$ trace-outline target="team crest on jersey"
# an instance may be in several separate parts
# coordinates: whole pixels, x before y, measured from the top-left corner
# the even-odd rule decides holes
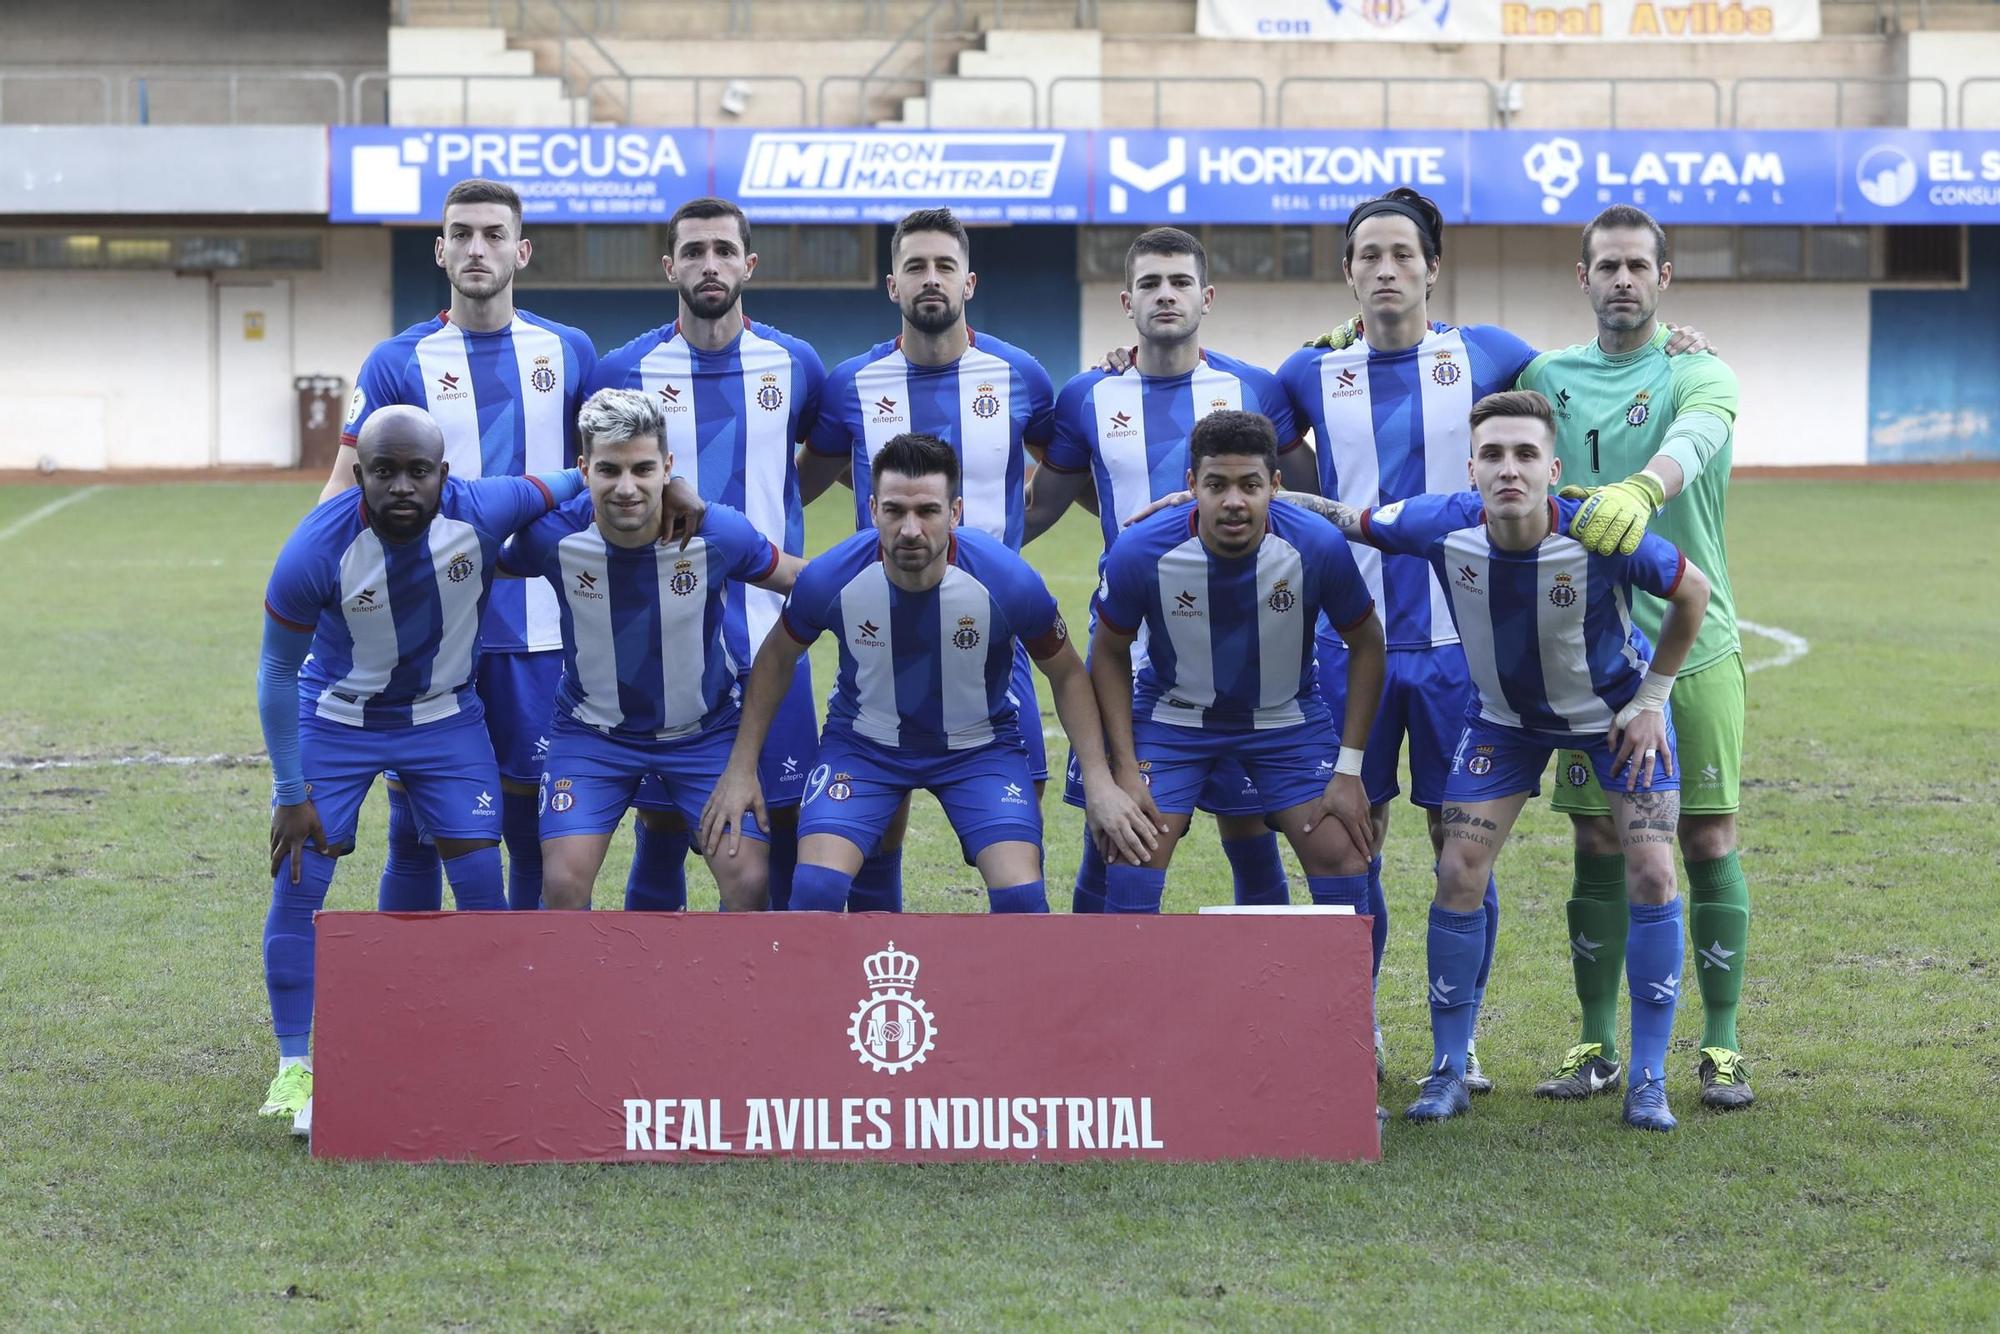
[[[1642,390],[1635,394],[1634,401],[1624,418],[1631,427],[1640,427],[1648,420],[1650,409],[1649,401],[1650,393]]]
[[[1548,595],[1550,602],[1556,607],[1566,609],[1574,605],[1577,599],[1577,595],[1571,576],[1565,573],[1558,573],[1555,577],[1555,582]]]
[[[963,616],[958,619],[957,628],[952,637],[952,641],[956,647],[962,650],[971,650],[980,643],[981,637],[975,618],[968,616]]]
[[[551,392],[557,385],[557,375],[550,365],[550,359],[545,356],[537,356],[534,362],[534,368],[529,377],[531,385],[538,391],[544,393]]]
[[[474,565],[469,553],[461,552],[453,556],[447,566],[446,572],[449,580],[454,583],[462,582],[474,573]]]
[[[836,801],[847,801],[852,795],[852,775],[843,771],[832,774],[825,791],[829,799]]]
[[[1484,755],[1474,755],[1467,762],[1467,768],[1470,773],[1476,776],[1483,776],[1491,771],[1493,764],[1491,757]]]
[[[1370,524],[1393,524],[1397,519],[1405,503],[1400,500],[1373,510],[1369,512]]]
[[[1152,761],[1148,760],[1139,760],[1137,766],[1142,783],[1150,788],[1151,778],[1150,770]],[[1184,705],[1180,707],[1189,707]]]
[[[554,781],[553,788],[558,791],[566,791],[572,788],[573,784],[572,780],[565,778]]]
[[[1068,637],[1066,622],[1062,616],[1058,614],[1050,632],[1057,644],[1066,641]]]
[[[1452,359],[1449,352],[1441,351],[1436,353],[1431,373],[1433,379],[1439,386],[1448,387],[1457,384],[1463,373],[1462,367]]]
[[[862,965],[870,993],[850,1016],[849,1029],[850,1048],[864,1064],[881,1073],[896,1075],[922,1063],[935,1046],[936,1024],[926,1004],[913,995],[920,966],[917,956],[897,949],[892,940],[884,950],[866,957]]]
[[[1590,776],[1590,771],[1584,763],[1573,761],[1567,766],[1566,773],[1567,780],[1571,786],[1580,788],[1588,783]]]
[[[993,385],[989,383],[982,383],[977,386],[976,395],[971,405],[974,414],[983,419],[990,419],[1000,412],[1000,404]]]
[[[782,408],[785,400],[784,393],[778,382],[778,377],[771,374],[762,375],[756,398],[758,405],[765,410],[774,412]]]
[[[699,581],[691,561],[681,560],[674,565],[674,572],[668,582],[669,589],[678,596],[687,596],[693,593],[698,586]]]
[[[1289,579],[1279,579],[1275,583],[1266,601],[1273,612],[1281,614],[1288,612],[1296,605],[1297,597],[1289,588]]]
[[[568,812],[574,805],[574,794],[568,791],[558,791],[550,798],[549,805],[552,810],[558,813]]]

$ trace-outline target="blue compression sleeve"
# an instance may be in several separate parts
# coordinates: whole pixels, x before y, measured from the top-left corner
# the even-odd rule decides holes
[[[275,800],[282,805],[295,805],[306,799],[298,732],[298,669],[310,652],[313,633],[283,625],[267,614],[257,677],[257,699],[260,722],[273,773]]]

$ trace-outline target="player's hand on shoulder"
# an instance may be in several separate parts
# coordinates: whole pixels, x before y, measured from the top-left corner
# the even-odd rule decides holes
[[[1712,352],[1716,350],[1702,331],[1691,327],[1666,324],[1670,336],[1662,351],[1668,356],[1673,356]]]
[[[1098,368],[1116,374],[1121,374],[1133,365],[1136,359],[1136,348],[1114,347],[1105,354]]]
[[[1304,346],[1322,350],[1344,350],[1360,340],[1363,332],[1362,317],[1357,313],[1345,323],[1308,341]]]
[[[275,805],[272,812],[270,873],[275,877],[289,859],[290,865],[290,884],[301,884],[303,849],[310,843],[321,855],[331,855],[320,818],[312,801],[307,799],[294,805]]]
[[[1193,491],[1182,490],[1155,500],[1128,518],[1121,526],[1128,528],[1164,509],[1190,502],[1194,499]]]
[[[664,542],[676,542],[683,550],[700,531],[707,507],[694,486],[684,478],[678,476],[671,478],[663,494],[660,540]]]

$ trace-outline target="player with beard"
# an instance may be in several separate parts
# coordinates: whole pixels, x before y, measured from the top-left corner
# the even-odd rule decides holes
[[[596,352],[584,333],[515,308],[514,276],[531,261],[532,243],[522,233],[520,197],[506,184],[472,178],[458,183],[448,192],[434,258],[452,287],[451,307],[378,345],[363,364],[343,427],[342,443],[323,501],[353,486],[357,437],[375,413],[397,403],[427,409],[443,435],[445,460],[458,480],[550,472],[567,467],[578,455],[574,423]],[[528,910],[541,905],[541,859],[536,797],[562,659],[557,599],[545,580],[507,581],[493,590],[480,631],[480,675],[476,684],[500,768],[511,907]],[[441,903],[440,858],[416,819],[401,784],[390,775],[388,852],[378,896],[382,910],[435,910]]]
[[[901,335],[835,367],[828,379],[818,419],[797,459],[801,494],[808,504],[845,473],[855,489],[857,530],[871,527],[871,462],[893,437],[923,433],[948,444],[959,455],[964,525],[985,532],[1016,553],[1024,540],[1026,453],[1046,447],[1052,435],[1053,383],[1031,355],[990,335],[976,335],[966,322],[966,306],[977,288],[966,230],[947,208],[914,211],[899,222],[892,239],[887,292],[903,316]],[[901,846],[909,808],[903,805],[856,876],[852,910],[901,909]],[[1016,653],[1010,688],[1022,721],[1019,727],[1038,794],[1048,774],[1046,751],[1028,651]]]
[[[358,812],[376,775],[393,768],[404,777],[406,799],[432,835],[459,909],[504,909],[494,793],[500,778],[474,680],[481,654],[478,642],[502,542],[583,489],[579,472],[463,481],[450,475],[443,434],[428,413],[402,404],[372,412],[355,445],[358,497],[342,494],[322,502],[301,521],[277,559],[266,590],[263,644],[257,681],[258,712],[274,778],[271,830],[272,899],[264,930],[264,966],[281,1063],[259,1114],[293,1116],[295,1133],[309,1133],[312,1081],[309,1051],[314,991],[315,913],[323,903],[339,857],[353,848]]]
[[[586,387],[636,390],[656,399],[665,425],[662,444],[703,501],[736,509],[788,555],[803,555],[804,515],[793,451],[817,419],[825,371],[817,352],[796,337],[746,319],[741,298],[757,267],[749,223],[738,206],[721,198],[699,198],[680,205],[668,223],[669,251],[661,261],[678,299],[677,318],[605,356]],[[796,851],[797,805],[817,747],[810,663],[802,658],[773,723],[760,763],[760,781],[770,813],[770,906],[785,908]],[[687,902],[684,863],[691,844],[687,823],[652,782],[639,789],[635,852],[625,896],[627,909],[678,911]],[[729,659],[747,669],[784,602],[780,592],[730,582],[722,634]]]

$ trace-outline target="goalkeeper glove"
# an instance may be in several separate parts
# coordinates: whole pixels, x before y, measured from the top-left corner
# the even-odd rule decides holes
[[[1599,488],[1565,488],[1558,494],[1567,498],[1584,497],[1584,502],[1571,521],[1570,531],[1590,552],[1600,555],[1629,555],[1636,551],[1651,518],[1665,503],[1664,487],[1650,472],[1641,471],[1619,482]]]
[[[1362,317],[1357,314],[1344,324],[1309,341],[1304,346],[1324,350],[1343,350],[1353,345],[1362,335]]]

